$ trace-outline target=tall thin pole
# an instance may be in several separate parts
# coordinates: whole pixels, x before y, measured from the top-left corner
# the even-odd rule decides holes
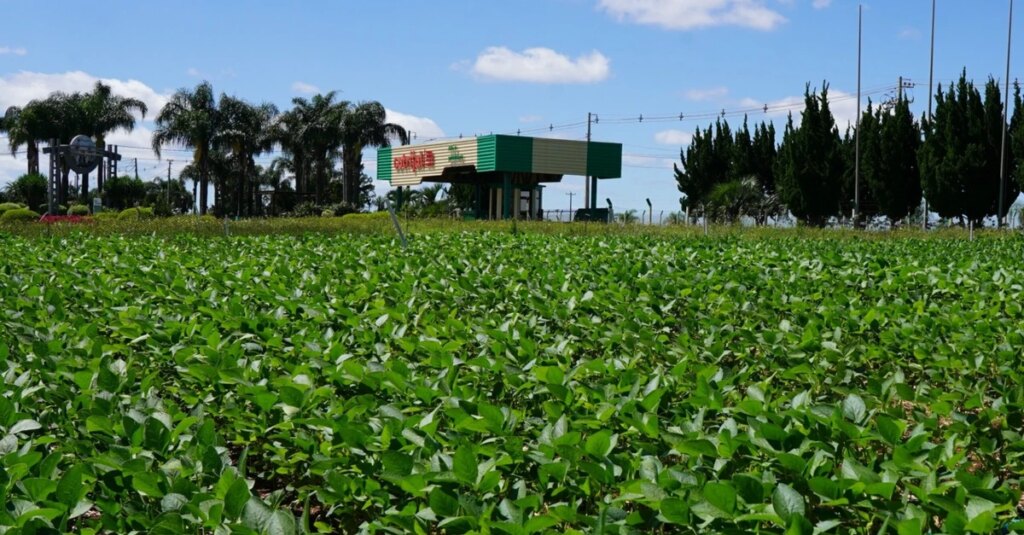
[[[859,190],[860,168],[860,132],[861,110],[861,56],[862,34],[862,5],[858,5],[858,37],[857,70],[857,108],[855,146],[855,198],[853,216],[853,221],[855,228],[858,224],[859,211]]]
[[[1002,136],[1001,147],[1000,172],[999,203],[997,207],[997,228],[1001,228],[1003,224],[1003,212],[1005,195],[1006,169],[1007,118],[1009,98],[1009,81],[1013,11],[1013,0],[1009,1],[1008,30],[1006,71],[1003,112],[1002,121]]]
[[[584,200],[584,208],[590,208],[591,206],[590,194],[591,184],[590,185],[591,179],[588,173],[585,177]],[[587,133],[586,137],[587,143],[587,147],[588,153],[590,148],[591,134],[592,113],[588,111],[587,122]],[[595,203],[596,205],[596,198]]]
[[[572,209],[572,200],[576,193],[572,192],[568,192],[565,194],[569,196],[569,218],[570,222],[571,222],[573,218]]]
[[[928,121],[932,122],[932,104],[934,97],[933,91],[934,69],[934,57],[935,25],[936,0],[932,0],[931,32],[930,53],[929,87],[928,94]],[[928,219],[928,205],[927,198],[923,195],[924,204],[922,222],[922,229],[927,231]]]

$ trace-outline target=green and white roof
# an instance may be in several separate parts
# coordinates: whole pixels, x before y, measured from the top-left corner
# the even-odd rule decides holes
[[[446,169],[462,172],[471,168],[478,173],[500,172],[557,175],[550,180],[558,180],[563,175],[593,176],[599,178],[621,178],[622,145],[617,143],[594,142],[502,135],[488,135],[478,137],[419,145],[383,148],[378,150],[377,165],[378,179],[389,181],[393,187],[417,185],[425,180],[441,182]]]

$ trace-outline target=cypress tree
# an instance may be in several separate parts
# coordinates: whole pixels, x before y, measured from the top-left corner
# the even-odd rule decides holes
[[[681,166],[674,164],[674,172],[677,184],[677,188],[683,195],[680,200],[680,207],[685,210],[689,207],[698,207],[705,201],[707,195],[714,183],[714,170],[713,138],[710,127],[704,132],[698,127],[695,132],[690,144],[686,149],[680,151]]]
[[[1008,155],[1011,166],[1008,171],[1006,185],[1007,190],[1006,200],[1007,208],[1014,202],[1024,186],[1024,102],[1022,102],[1021,92],[1019,83],[1015,83],[1014,90],[1014,104],[1013,113],[1010,123],[1010,128],[1008,142]]]
[[[776,190],[775,171],[775,163],[777,152],[775,137],[776,137],[775,129],[773,124],[763,122],[756,127],[751,147],[753,174],[758,178],[765,195],[774,195]]]
[[[946,218],[966,218],[980,226],[986,216],[995,215],[999,188],[999,161],[1002,121],[1002,106],[998,85],[991,78],[986,85],[984,102],[975,86],[967,80],[965,69],[957,83],[944,94],[940,85],[936,98],[935,114],[932,120],[924,122],[924,142],[919,153],[919,163],[923,189],[931,210]]]
[[[869,98],[868,106],[862,113],[859,127],[861,159],[860,163],[859,204],[855,202],[857,185],[852,182],[855,178],[856,138],[851,139],[852,144],[845,152],[848,159],[847,170],[844,174],[851,182],[844,189],[848,194],[851,208],[857,207],[860,220],[854,223],[860,226],[864,220],[873,218],[879,214],[879,199],[876,193],[879,189],[880,183],[885,180],[885,164],[882,153],[881,122],[885,114],[881,108],[875,108]]]
[[[917,155],[921,143],[920,128],[909,108],[909,101],[904,97],[900,97],[890,113],[880,113],[879,131],[877,147],[878,164],[869,177],[869,188],[877,205],[877,213],[887,217],[891,225],[912,213],[920,203],[922,194]]]
[[[837,215],[839,210],[844,167],[839,136],[827,99],[828,85],[824,85],[820,95],[811,92],[809,83],[805,91],[805,106],[800,127],[795,129],[790,115],[777,159],[776,178],[780,198],[794,215],[802,221],[815,226],[823,226],[829,217]]]
[[[745,115],[742,128],[736,131],[732,147],[733,154],[729,176],[731,180],[741,179],[752,176],[756,176],[757,172],[756,165],[756,156],[753,150],[753,144],[748,125],[747,117]]]

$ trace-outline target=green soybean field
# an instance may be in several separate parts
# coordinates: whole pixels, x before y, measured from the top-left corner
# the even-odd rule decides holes
[[[1024,531],[1018,512],[1024,475],[1024,240],[757,238],[605,235],[571,236],[498,232],[439,232],[414,235],[407,250],[386,234],[275,236],[0,236],[0,533],[489,533],[513,535],[539,533],[987,533]]]

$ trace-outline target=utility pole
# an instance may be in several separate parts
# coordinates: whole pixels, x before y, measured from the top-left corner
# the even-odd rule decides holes
[[[857,106],[855,150],[855,198],[853,214],[853,222],[855,228],[858,225],[859,209],[859,190],[860,168],[860,132],[861,110],[861,54],[862,32],[862,4],[858,6],[858,41],[857,64]]]
[[[588,173],[585,177],[584,200],[584,207],[589,208],[591,204],[590,201],[590,196],[591,178]],[[589,153],[591,137],[591,131],[592,113],[588,111],[587,118],[587,132],[586,136],[588,153]]]
[[[569,219],[570,223],[573,219],[572,206],[572,200],[575,195],[578,195],[574,192],[568,192],[565,194],[569,196]]]
[[[1010,0],[1009,5],[1008,28],[1006,65],[1006,73],[1004,95],[1004,102],[1002,120],[1002,134],[1000,168],[999,203],[997,207],[997,228],[1003,227],[1003,218],[1002,214],[1004,205],[1005,194],[1006,170],[1007,117],[1007,111],[1009,100],[1009,82],[1013,11],[1013,0]]]
[[[138,159],[134,157],[134,171],[135,179],[137,180],[139,179],[138,170]]]
[[[933,79],[934,77],[934,52],[935,30],[935,22],[936,0],[932,0],[931,32],[930,55],[929,87],[928,92],[928,122],[932,121]],[[923,199],[922,230],[927,230],[928,226],[928,204],[926,196],[923,194]]]

